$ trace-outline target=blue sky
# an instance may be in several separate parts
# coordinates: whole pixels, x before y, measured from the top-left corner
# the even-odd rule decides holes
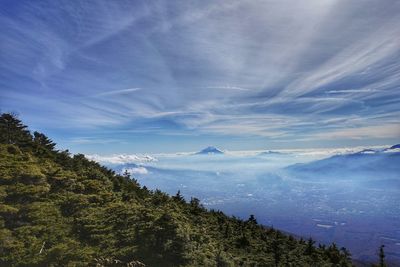
[[[328,147],[391,144],[400,141],[400,1],[347,1],[327,0],[319,1],[73,1],[20,1],[2,0],[0,4],[0,110],[17,112],[32,130],[39,130],[50,136],[63,148],[69,148],[74,152],[91,153],[166,152],[198,150],[207,145],[214,145],[229,150]]]

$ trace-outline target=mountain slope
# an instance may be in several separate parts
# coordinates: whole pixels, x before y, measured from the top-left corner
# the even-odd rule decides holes
[[[396,144],[396,145],[391,146],[389,149],[400,149],[400,144]]]
[[[9,113],[0,116],[0,266],[128,266],[185,266],[340,266],[350,266],[349,253],[344,249],[339,250],[336,245],[315,247],[312,240],[305,242],[284,234],[280,231],[258,225],[256,219],[252,216],[246,221],[227,216],[218,211],[208,211],[201,206],[198,200],[194,198],[188,203],[178,194],[172,197],[160,191],[149,191],[146,187],[142,187],[128,175],[120,176],[79,154],[72,156],[66,151],[55,151],[55,144],[44,135],[36,132],[32,136],[24,125]]]
[[[337,155],[324,159],[302,164],[296,164],[286,168],[298,177],[305,176],[310,179],[312,177],[323,179],[328,177],[341,180],[350,178],[353,180],[357,179],[370,180],[376,178],[381,184],[383,180],[391,180],[399,185],[400,185],[400,153],[394,148],[388,148],[390,149],[376,150],[367,149],[356,153]],[[324,174],[318,176],[313,174]],[[382,173],[385,173],[384,177],[382,177]]]

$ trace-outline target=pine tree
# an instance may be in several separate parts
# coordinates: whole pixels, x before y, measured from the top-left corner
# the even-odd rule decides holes
[[[385,261],[384,245],[381,245],[379,251],[379,267],[384,267],[386,266]]]
[[[19,120],[15,114],[7,113],[3,113],[0,117],[0,143],[7,144],[14,144],[20,146],[20,148],[24,148],[32,142],[32,137],[26,126]]]
[[[340,249],[343,255],[344,255],[344,259],[348,261],[351,261],[351,253],[344,247],[343,247]]]
[[[185,203],[185,199],[184,198],[181,194],[180,190],[178,190],[176,194],[173,198],[174,200],[181,203]]]
[[[199,215],[203,209],[203,207],[200,203],[200,200],[198,198],[194,198],[192,197],[189,203],[189,204],[191,208],[191,213],[197,215]]]
[[[45,135],[36,131],[34,133],[34,137],[33,142],[38,146],[44,147],[45,148],[49,150],[49,151],[53,151],[56,145],[54,142]]]
[[[252,214],[251,214],[248,220],[248,222],[256,225],[257,223],[257,221],[254,215]]]
[[[53,152],[56,145],[54,142],[45,135],[36,131],[35,131],[33,135],[33,151],[38,155],[45,155],[49,156]]]
[[[314,253],[315,249],[314,245],[315,243],[315,241],[310,237],[307,242],[307,244],[304,254],[307,255],[312,255]]]
[[[282,253],[279,241],[276,239],[274,239],[272,243],[272,251],[273,253],[275,266],[278,266],[281,259]]]

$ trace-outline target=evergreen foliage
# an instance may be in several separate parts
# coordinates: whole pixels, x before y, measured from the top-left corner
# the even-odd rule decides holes
[[[315,247],[312,238],[307,242],[298,240],[277,230],[259,225],[253,215],[246,221],[224,215],[221,211],[206,210],[195,197],[187,204],[179,191],[173,198],[158,190],[152,191],[140,186],[129,174],[119,175],[95,162],[87,160],[82,154],[71,156],[68,151],[55,151],[55,143],[43,134],[36,132],[32,136],[24,125],[13,114],[2,114],[0,120],[0,266],[144,266],[258,266],[351,266],[350,254],[344,249],[339,250],[335,245]]]
[[[379,248],[378,255],[379,259],[379,263],[377,264],[372,265],[372,267],[384,267],[388,266],[385,261],[385,256],[386,258],[384,250],[385,245],[381,245]]]

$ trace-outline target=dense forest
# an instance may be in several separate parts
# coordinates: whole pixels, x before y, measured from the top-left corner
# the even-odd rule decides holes
[[[247,221],[225,215],[219,211],[205,209],[195,197],[188,202],[178,193],[174,196],[170,196],[158,190],[153,191],[141,186],[128,173],[121,175],[85,158],[82,154],[71,155],[68,151],[57,151],[55,143],[43,134],[38,132],[31,133],[14,114],[3,113],[0,118],[0,266],[351,266],[350,253],[344,248],[338,248],[334,243],[328,246],[317,244],[312,239],[304,240],[295,238],[278,230],[260,225],[253,215]]]

